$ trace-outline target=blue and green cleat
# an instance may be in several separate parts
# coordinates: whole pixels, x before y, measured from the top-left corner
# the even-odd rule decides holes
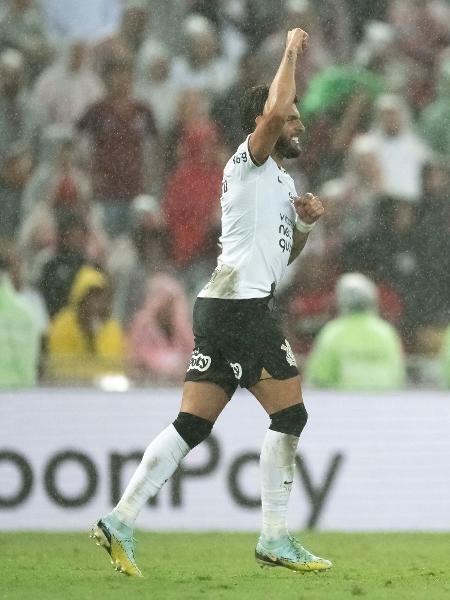
[[[307,550],[291,535],[287,535],[279,540],[273,541],[267,541],[259,538],[255,551],[255,560],[263,567],[273,567],[280,566],[298,572],[315,572],[327,570],[333,565],[329,560],[315,556]]]
[[[136,563],[134,552],[135,541],[133,537],[133,530],[119,521],[114,515],[110,514],[100,519],[92,528],[90,537],[94,539],[97,545],[102,547],[107,551],[111,558],[111,563],[116,570],[127,575],[137,577],[143,577]]]

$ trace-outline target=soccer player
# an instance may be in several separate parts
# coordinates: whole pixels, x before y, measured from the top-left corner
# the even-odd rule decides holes
[[[195,347],[186,375],[180,412],[174,421],[151,442],[117,506],[94,526],[92,535],[109,553],[115,568],[130,575],[141,575],[134,557],[133,525],[140,511],[150,497],[155,495],[172,475],[188,452],[209,435],[216,420],[239,385],[249,389],[270,416],[271,421],[261,452],[262,531],[255,550],[256,560],[262,565],[286,567],[295,571],[318,571],[328,569],[331,563],[310,553],[288,531],[286,521],[288,501],[293,481],[296,447],[307,420],[295,358],[271,310],[271,299],[287,265],[296,258],[304,246],[309,233],[324,211],[320,199],[309,193],[298,198],[292,179],[283,168],[284,159],[297,157],[301,151],[299,137],[304,128],[295,104],[296,96],[294,76],[297,60],[308,45],[308,35],[300,28],[288,32],[285,52],[270,88],[264,85],[249,89],[241,100],[241,121],[247,137],[229,160],[224,170],[222,197],[222,252],[210,281],[200,293],[194,308]]]

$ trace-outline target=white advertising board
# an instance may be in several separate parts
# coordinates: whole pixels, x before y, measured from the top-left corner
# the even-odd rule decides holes
[[[421,391],[379,395],[307,391],[304,395],[310,417],[301,439],[295,480],[290,505],[290,527],[294,529],[310,526],[323,530],[450,530],[450,397],[449,393]],[[89,390],[48,389],[0,394],[0,530],[83,530],[114,505],[149,441],[177,415],[181,391],[155,388],[118,394]],[[138,520],[139,527],[158,530],[258,530],[260,521],[258,466],[259,449],[269,421],[263,410],[247,391],[238,391],[214,428],[212,437],[193,451],[173,479],[168,482],[153,503],[145,507]]]

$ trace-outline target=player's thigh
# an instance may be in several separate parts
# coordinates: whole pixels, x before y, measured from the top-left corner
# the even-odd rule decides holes
[[[271,378],[262,379],[248,389],[257,399],[269,415],[299,403],[303,402],[302,392],[301,387],[299,375],[283,380]]]
[[[217,384],[205,381],[185,381],[183,388],[183,393],[181,407],[180,411],[190,413],[213,422],[217,419],[229,400],[229,396],[221,386]]]
[[[266,311],[261,319],[259,327],[259,341],[257,345],[257,354],[258,358],[255,364],[257,368],[256,376],[248,388],[261,404],[269,415],[299,403],[303,402],[301,386],[296,360],[289,343],[285,337],[275,313]]]

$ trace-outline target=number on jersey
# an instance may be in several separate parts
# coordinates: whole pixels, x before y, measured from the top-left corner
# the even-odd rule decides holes
[[[234,156],[233,157],[233,163],[236,164],[240,164],[241,162],[245,163],[248,161],[247,152],[245,151],[238,153]]]

